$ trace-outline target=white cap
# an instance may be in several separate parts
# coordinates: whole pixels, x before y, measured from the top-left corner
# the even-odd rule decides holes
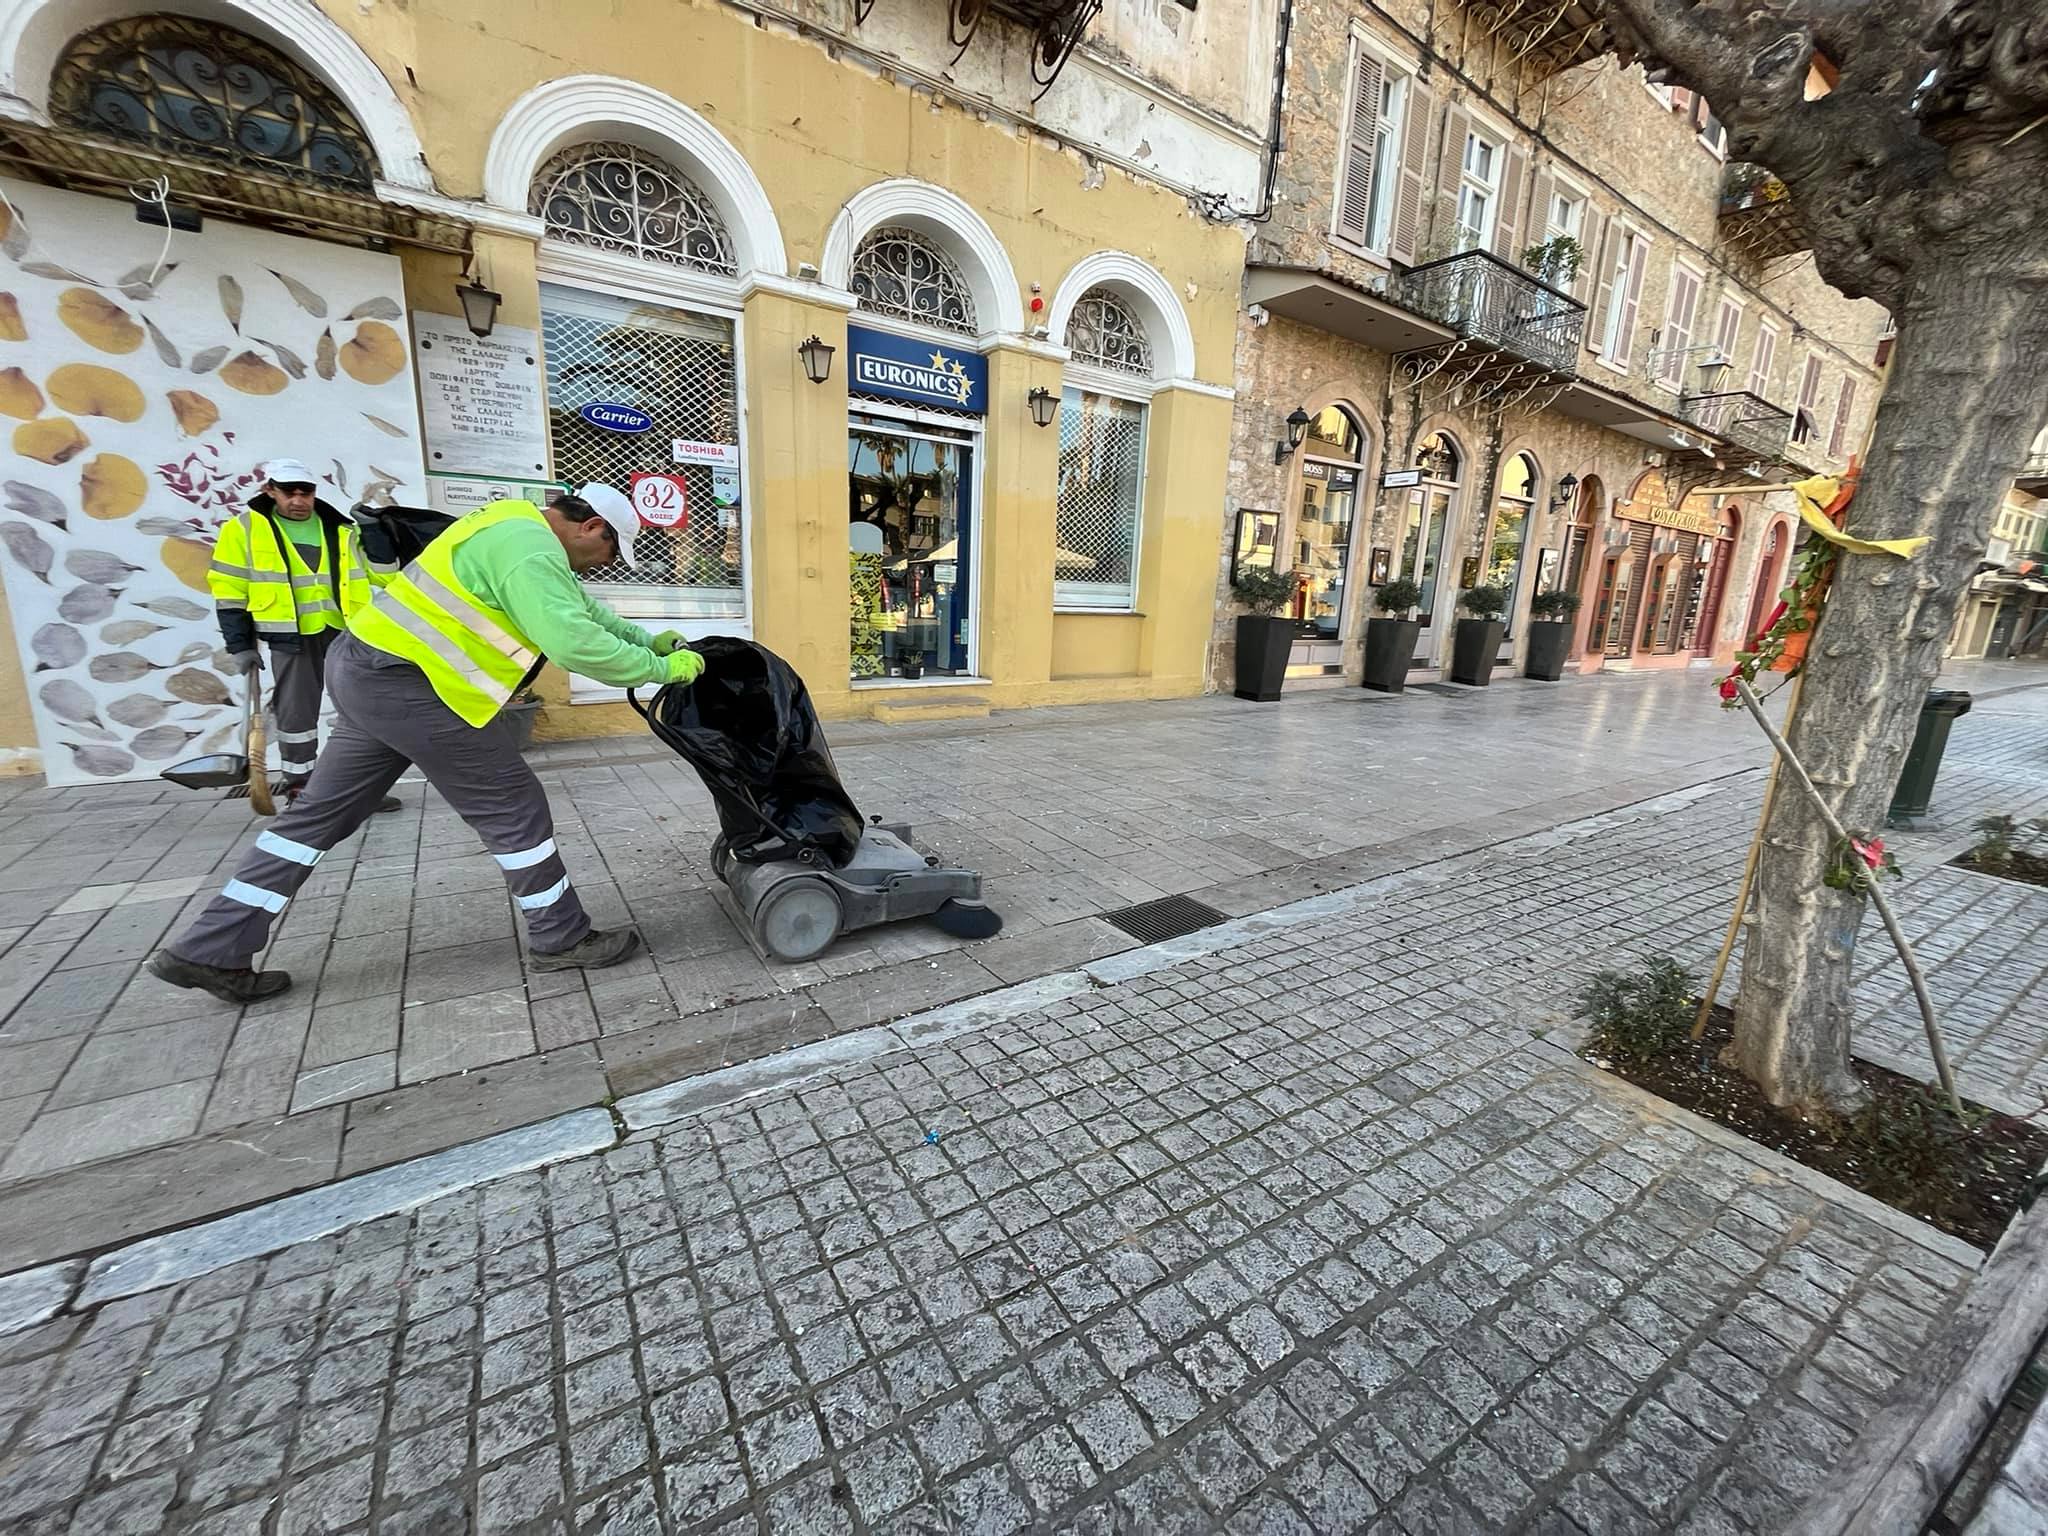
[[[268,461],[265,467],[266,478],[272,483],[285,484],[301,483],[314,485],[318,489],[319,477],[302,461],[289,458],[279,458]]]
[[[590,506],[594,512],[611,527],[617,538],[620,563],[632,569],[632,541],[639,529],[639,519],[629,499],[615,488],[603,483],[591,483],[583,486],[576,494]]]

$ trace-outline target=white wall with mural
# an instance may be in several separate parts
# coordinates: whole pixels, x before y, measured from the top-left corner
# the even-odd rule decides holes
[[[216,529],[261,488],[266,458],[296,456],[322,473],[322,497],[340,507],[387,492],[397,501],[423,505],[425,490],[400,265],[390,256],[208,219],[201,233],[172,232],[136,221],[132,204],[0,180],[0,426],[13,447],[0,488],[0,562],[48,781],[60,785],[143,778],[199,753],[239,749],[241,683],[217,670],[219,635],[205,581]]]

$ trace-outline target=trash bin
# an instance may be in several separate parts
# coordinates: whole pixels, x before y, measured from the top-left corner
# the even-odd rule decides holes
[[[1915,734],[1890,805],[1888,820],[1925,816],[1929,812],[1934,785],[1954,719],[1970,711],[1973,697],[1964,690],[1930,690],[1920,712]]]

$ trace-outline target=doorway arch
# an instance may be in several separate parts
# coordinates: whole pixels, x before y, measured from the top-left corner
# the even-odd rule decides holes
[[[1728,577],[1741,536],[1742,518],[1739,506],[1730,505],[1719,512],[1719,526],[1704,579],[1704,592],[1691,638],[1693,656],[1711,657],[1716,649]]]
[[[1468,455],[1450,431],[1438,429],[1421,436],[1411,460],[1421,472],[1421,481],[1409,491],[1407,506],[1400,527],[1397,576],[1417,584],[1422,591],[1417,611],[1421,626],[1415,665],[1428,665],[1434,649],[1433,638],[1444,627],[1438,623],[1438,610],[1450,611],[1444,601],[1446,591],[1455,586],[1441,566],[1449,529],[1459,522]]]
[[[1754,644],[1777,602],[1777,595],[1782,585],[1787,541],[1787,526],[1783,520],[1772,522],[1759,556],[1751,603],[1743,638],[1745,645]]]

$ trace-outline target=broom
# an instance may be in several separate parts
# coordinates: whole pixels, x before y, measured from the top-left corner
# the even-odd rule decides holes
[[[267,765],[267,745],[260,702],[260,671],[252,667],[248,676],[247,714],[244,747],[248,765],[247,770],[248,797],[254,815],[262,817],[275,816],[276,808],[271,789]]]

